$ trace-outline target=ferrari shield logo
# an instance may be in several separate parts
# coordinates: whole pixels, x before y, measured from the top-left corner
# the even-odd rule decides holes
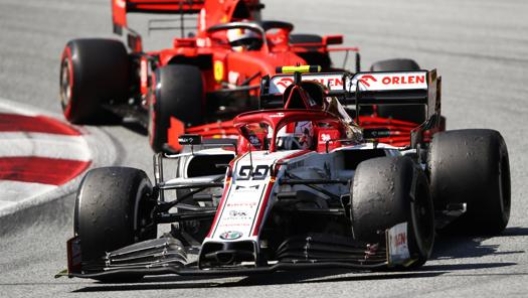
[[[217,82],[221,82],[223,80],[224,76],[224,65],[222,61],[218,60],[217,59],[214,63],[214,77]]]

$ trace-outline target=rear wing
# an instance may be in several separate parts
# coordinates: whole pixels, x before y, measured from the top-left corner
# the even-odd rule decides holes
[[[143,13],[166,14],[180,15],[183,23],[183,15],[196,14],[203,13],[203,18],[208,19],[207,22],[218,23],[230,21],[231,18],[238,13],[239,6],[239,2],[243,3],[244,8],[248,10],[250,14],[250,18],[256,19],[260,18],[260,10],[265,6],[258,0],[223,0],[225,1],[211,0],[112,0],[112,20],[114,33],[121,35],[124,28],[128,30],[127,21],[127,13]],[[202,10],[203,9],[207,10],[207,16]],[[212,16],[214,20],[210,19]]]
[[[354,74],[346,72],[312,73],[304,73],[301,77],[301,81],[316,81],[327,87],[330,96],[337,96],[344,105],[410,105],[426,105],[428,118],[435,114],[440,115],[441,78],[437,74],[436,70],[421,70],[419,71],[377,72],[362,72]],[[277,107],[283,105],[282,94],[289,85],[294,84],[295,74],[279,74],[271,77],[264,78],[261,84],[261,96],[266,107]]]

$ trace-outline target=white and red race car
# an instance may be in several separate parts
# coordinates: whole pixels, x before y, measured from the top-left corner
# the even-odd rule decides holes
[[[181,135],[178,140],[184,147],[183,153],[171,155],[157,154],[154,160],[154,184],[142,170],[123,167],[98,168],[87,173],[78,191],[74,223],[74,236],[68,243],[68,276],[98,279],[104,281],[137,279],[149,274],[246,274],[317,267],[337,267],[363,270],[415,268],[422,266],[430,256],[434,244],[435,230],[452,228],[469,233],[499,234],[508,224],[510,207],[510,181],[508,152],[502,136],[494,130],[475,130],[443,131],[440,110],[440,83],[435,71],[410,71],[402,72],[340,73],[342,88],[328,88],[311,80],[322,74],[277,75],[262,83],[270,101],[282,99],[282,108],[256,111],[241,114],[229,122],[239,133],[238,140],[207,140],[198,135]],[[426,121],[412,130],[409,146],[397,147],[380,141],[391,137],[392,127],[366,121],[363,128],[342,111],[373,105],[395,105],[420,104],[425,106]],[[159,224],[170,224],[170,232],[157,237]],[[167,165],[172,162],[177,165],[167,180]],[[285,78],[291,81],[282,89],[278,88]]]

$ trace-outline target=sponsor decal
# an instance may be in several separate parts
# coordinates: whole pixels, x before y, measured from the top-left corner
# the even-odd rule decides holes
[[[319,77],[309,78],[310,81],[315,81],[320,83],[332,90],[339,89],[339,90],[343,89],[343,81],[342,77],[335,77],[327,76],[325,77]]]
[[[250,222],[228,222],[218,225],[219,228],[232,228],[249,229],[251,225],[251,223]]]
[[[358,79],[359,82],[364,85],[368,87],[370,87],[370,81],[375,82],[377,82],[377,80],[374,76],[370,75],[364,75]]]
[[[81,252],[80,239],[79,237],[74,237],[76,238],[72,238],[67,241],[67,252],[68,268],[68,272],[81,272],[82,267],[82,256]]]
[[[427,72],[423,71],[416,72],[385,73],[378,73],[359,74],[354,78],[352,90],[354,92],[356,84],[359,84],[360,89],[364,91],[380,91],[399,90],[422,89],[427,89],[427,81],[426,76]]]
[[[231,85],[232,84],[236,85],[239,79],[240,75],[238,72],[230,71],[228,73],[228,81]]]
[[[330,75],[303,75],[303,81],[313,81],[318,82],[326,86],[331,90],[343,90],[343,79],[341,74],[334,74]],[[285,76],[287,77],[279,76],[281,77],[276,77],[272,79],[270,86],[270,93],[283,93],[286,88],[294,82],[293,76]]]
[[[235,240],[240,238],[244,235],[243,234],[242,232],[234,231],[226,231],[222,233],[221,233],[219,237],[224,240]]]
[[[383,85],[387,85],[391,84],[394,85],[415,84],[421,84],[425,83],[425,75],[409,75],[405,76],[389,76],[383,77],[381,81]]]
[[[276,85],[280,86],[284,89],[285,89],[294,82],[293,78],[289,77],[286,77],[282,78],[276,82]]]
[[[331,140],[331,136],[332,135],[328,134],[323,133],[322,135],[321,133],[321,141],[326,142],[326,141],[330,141]]]
[[[270,118],[282,118],[284,117],[284,113],[282,112],[278,112],[275,114],[270,115]]]
[[[247,215],[245,211],[243,211],[231,210],[229,213],[230,216],[235,217],[246,217]]]
[[[250,208],[254,208],[258,205],[257,204],[256,202],[242,202],[238,203],[228,203],[227,202],[226,207],[239,207]]]
[[[242,191],[251,192],[259,190],[260,185],[258,184],[254,184],[256,185],[250,185],[246,186],[242,185],[236,185],[235,187],[235,191]]]
[[[226,209],[226,216],[223,216],[222,221],[228,223],[226,224],[231,224],[235,222],[239,224],[244,224],[244,223],[248,224],[253,220],[254,214],[254,210],[247,209],[245,210],[235,209],[231,209],[228,213]],[[221,224],[222,227],[225,224]]]
[[[403,72],[381,73],[367,73],[357,74],[353,80],[352,92],[358,83],[361,90],[368,91],[377,91],[396,90],[401,89],[405,90],[414,89],[427,89],[427,71],[417,71],[413,72]],[[333,91],[343,90],[344,81],[341,74],[311,74],[303,76],[303,81],[316,81],[326,86]],[[293,76],[278,76],[271,79],[270,89],[270,93],[283,93],[286,88],[293,83]]]
[[[201,136],[199,135],[180,135],[178,138],[178,143],[181,145],[199,145],[201,142]]]
[[[394,226],[390,229],[388,233],[389,249],[389,262],[395,264],[401,264],[410,259],[410,254],[408,245],[407,222],[405,222]]]

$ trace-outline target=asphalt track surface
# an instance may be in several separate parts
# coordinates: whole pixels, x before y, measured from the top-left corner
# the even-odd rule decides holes
[[[448,0],[444,1],[396,0],[353,1],[349,0],[323,1],[294,0],[286,1],[264,1],[267,6],[264,16],[268,19],[279,19],[294,22],[297,32],[343,33],[347,44],[361,46],[364,69],[374,61],[390,58],[412,57],[425,69],[437,68],[443,77],[443,113],[448,117],[448,129],[469,128],[491,128],[499,130],[504,136],[509,149],[512,178],[512,211],[510,223],[503,236],[488,238],[438,238],[433,258],[419,272],[355,273],[339,270],[328,270],[258,276],[209,279],[182,277],[155,277],[136,284],[103,284],[88,280],[62,278],[54,280],[53,275],[65,267],[65,242],[72,232],[71,218],[74,195],[67,195],[51,202],[0,219],[0,297],[7,297],[134,297],[157,296],[196,297],[344,297],[459,297],[468,296],[491,297],[526,297],[528,293],[528,230],[527,175],[528,157],[525,152],[528,140],[528,57],[528,2],[521,0]],[[64,0],[0,0],[0,97],[24,103],[54,113],[59,113],[58,90],[59,58],[65,41],[77,37],[109,37],[111,30],[109,0],[68,1]],[[145,136],[132,129],[116,126],[102,127],[101,133],[108,136],[119,154],[115,164],[139,167],[151,173],[151,155]],[[169,39],[162,39],[152,47],[170,45]]]

